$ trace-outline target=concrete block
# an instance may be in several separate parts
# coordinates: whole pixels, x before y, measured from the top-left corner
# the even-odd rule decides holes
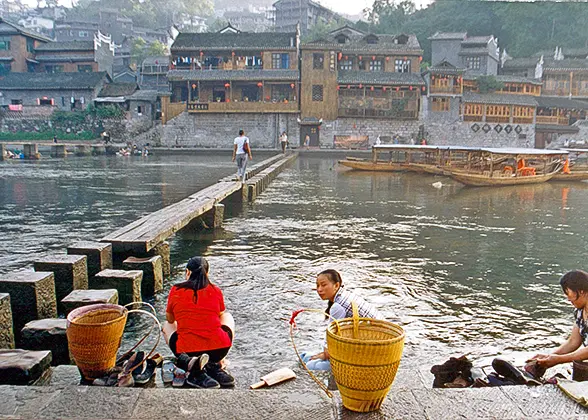
[[[206,225],[210,228],[220,228],[224,220],[224,216],[225,206],[222,204],[215,204],[211,210],[204,214],[204,221]]]
[[[50,351],[32,351],[16,349],[17,350],[0,350],[0,384],[5,385],[26,385],[30,384],[37,379],[50,367],[52,356]]]
[[[75,146],[75,155],[78,156],[90,156],[92,151],[91,146],[89,145],[79,145]]]
[[[23,146],[23,150],[24,158],[27,159],[38,159],[40,158],[40,154],[38,151],[38,144],[24,144]]]
[[[131,271],[108,269],[100,272],[92,279],[90,285],[92,289],[117,289],[119,296],[119,304],[124,305],[133,302],[138,302],[142,301],[141,296],[141,285],[143,274],[143,272],[135,270]]]
[[[63,309],[61,306],[61,300],[74,290],[88,288],[88,280],[87,257],[84,255],[59,255],[44,258],[38,261],[34,262],[34,267],[35,271],[48,272],[54,272],[56,298],[57,298],[58,311],[61,313]]]
[[[73,310],[83,306],[102,303],[107,303],[118,304],[118,291],[114,289],[93,290],[89,289],[87,290],[75,290],[73,291],[61,301],[64,309],[64,314],[67,315]]]
[[[112,246],[110,243],[98,242],[79,242],[67,247],[67,255],[86,255],[87,257],[88,276],[91,277],[103,270],[113,268],[112,250]]]
[[[66,146],[62,144],[51,145],[50,155],[51,157],[58,158],[62,158],[66,156],[67,155]]]
[[[123,269],[130,270],[139,270],[143,272],[143,276],[141,288],[143,296],[151,296],[163,289],[163,277],[162,258],[159,254],[155,256],[143,258],[129,257],[123,263]]]
[[[33,320],[57,317],[57,313],[54,276],[53,272],[19,272],[0,275],[0,293],[8,293],[10,297],[12,313],[19,315],[13,317],[13,326],[16,345],[20,345],[20,333],[25,324]]]
[[[5,349],[11,349],[15,348],[13,325],[12,313],[10,301],[10,295],[3,292],[0,296],[0,348]]]
[[[52,354],[52,365],[71,364],[73,361],[69,351],[66,333],[67,323],[67,319],[44,319],[28,322],[22,330],[22,348],[28,350],[50,350]]]
[[[5,159],[5,145],[2,143],[0,143],[0,161],[4,161]]]
[[[162,257],[162,262],[163,274],[165,277],[169,277],[171,273],[170,245],[168,241],[163,241],[152,249],[149,253],[149,256],[153,256],[158,255]]]

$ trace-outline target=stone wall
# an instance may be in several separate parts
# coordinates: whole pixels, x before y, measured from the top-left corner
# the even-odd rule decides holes
[[[358,118],[338,118],[337,120],[331,121],[324,121],[320,128],[320,146],[324,148],[334,148],[334,136],[342,135],[368,136],[370,144],[374,144],[377,137],[380,136],[383,142],[390,142],[394,135],[399,136],[402,141],[406,143],[412,138],[416,141],[418,137],[419,125],[422,123],[418,120],[400,120],[380,119]]]
[[[458,121],[448,122],[441,122],[429,119],[425,122],[425,135],[429,144],[436,145],[457,145],[479,147],[534,147],[535,143],[535,129],[533,125],[527,124],[502,124],[478,122],[479,123]]]
[[[118,138],[122,139],[129,136],[125,134],[129,132],[127,125],[131,124],[131,121],[112,119],[105,120],[89,119],[82,123],[68,122],[61,124],[54,123],[48,118],[29,118],[25,119],[13,118],[4,118],[1,122],[0,131],[7,132],[23,132],[27,133],[44,132],[55,130],[62,131],[68,133],[78,133],[88,131],[95,133],[97,139],[101,131],[105,130],[109,132],[114,141]]]
[[[581,120],[574,123],[573,126],[578,128],[580,132],[573,134],[562,134],[556,137],[558,138],[547,145],[546,143],[546,148],[554,149],[552,148],[571,147],[588,148],[588,120]]]
[[[234,138],[238,136],[238,131],[243,128],[250,139],[253,148],[274,148],[278,146],[279,136],[282,131],[286,131],[292,145],[297,145],[299,136],[299,126],[297,122],[298,114],[224,114],[220,113],[198,114],[192,114],[184,112],[164,126],[161,146],[168,147],[194,147],[217,148],[232,148]]]

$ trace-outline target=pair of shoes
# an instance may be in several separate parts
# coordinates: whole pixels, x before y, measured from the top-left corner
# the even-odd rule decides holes
[[[538,364],[537,360],[531,360],[524,366],[524,370],[535,379],[537,379],[538,380],[542,378],[545,373],[547,369],[542,366]]]
[[[162,369],[162,379],[164,384],[167,384],[172,382],[174,378],[174,370],[176,369],[174,364],[172,360],[166,360],[163,362]]]
[[[209,356],[205,353],[196,357],[192,357],[185,353],[183,353],[178,356],[177,362],[177,366],[190,373],[186,379],[186,384],[192,387],[198,388],[215,389],[220,388],[220,384],[206,373],[205,367],[209,360]]]
[[[115,366],[114,368],[110,370],[108,374],[100,378],[95,378],[91,385],[98,386],[106,386],[111,387],[117,384],[118,380],[118,375],[123,369]]]
[[[492,387],[503,386],[509,386],[518,385],[513,380],[507,379],[503,377],[501,377],[497,374],[495,373],[491,373],[487,376],[488,386]]]
[[[135,385],[143,385],[149,382],[154,375],[156,370],[157,364],[156,360],[152,359],[147,359],[143,365],[143,369],[136,369],[132,374],[134,381]]]
[[[186,371],[180,368],[176,367],[175,367],[173,371],[172,386],[175,387],[183,387],[185,383],[186,379]]]
[[[492,362],[492,366],[495,372],[507,379],[509,379],[520,385],[541,385],[541,383],[534,378],[525,371],[518,368],[511,363],[501,358],[495,358]]]
[[[210,377],[218,382],[221,387],[234,387],[235,383],[234,377],[227,372],[223,369],[221,363],[208,363],[206,366],[206,372]]]
[[[138,352],[134,353],[125,361],[123,365],[122,370],[118,375],[117,387],[130,387],[134,386],[135,382],[134,377],[134,371],[139,369],[142,373],[145,369],[144,361],[145,363],[145,355],[143,351]]]

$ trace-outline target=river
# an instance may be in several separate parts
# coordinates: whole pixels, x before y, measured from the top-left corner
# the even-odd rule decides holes
[[[163,319],[167,292],[172,284],[181,280],[183,264],[192,255],[203,254],[211,261],[211,279],[223,289],[227,307],[235,316],[238,328],[230,362],[241,366],[278,365],[294,360],[286,321],[294,308],[325,308],[313,289],[316,274],[327,267],[341,271],[346,287],[359,292],[407,330],[406,363],[428,365],[465,352],[480,360],[500,354],[521,358],[538,349],[558,345],[572,329],[572,309],[559,288],[558,277],[569,269],[586,268],[588,211],[588,183],[557,183],[495,188],[465,188],[449,179],[415,174],[357,173],[338,167],[334,158],[301,157],[280,175],[254,203],[230,210],[223,229],[212,232],[178,234],[171,242],[174,273],[164,292],[152,300]],[[0,163],[0,226],[3,238],[0,248],[0,273],[29,266],[35,257],[62,251],[75,240],[95,239],[164,205],[173,203],[235,170],[228,156],[213,156],[152,156],[145,158],[100,157]],[[319,349],[324,321],[317,315],[300,315],[296,341],[302,349]],[[129,343],[135,338],[131,332],[124,341]],[[431,185],[441,180],[441,189]]]

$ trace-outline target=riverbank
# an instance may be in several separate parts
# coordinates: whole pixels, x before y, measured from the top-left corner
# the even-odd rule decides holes
[[[269,388],[253,391],[248,386],[265,373],[253,369],[241,370],[237,367],[230,369],[237,381],[234,389],[208,390],[163,388],[159,374],[144,388],[110,388],[77,386],[79,375],[75,366],[58,366],[50,378],[45,378],[45,385],[25,387],[0,386],[0,416],[23,419],[71,418],[82,419],[184,419],[204,418],[208,420],[225,419],[341,419],[345,420],[408,419],[421,419],[442,420],[462,418],[469,419],[588,419],[588,410],[570,400],[556,386],[548,385],[534,388],[524,386],[466,389],[431,389],[432,376],[424,369],[400,368],[392,388],[380,411],[364,414],[354,413],[342,407],[339,393],[335,390],[333,399],[328,398],[301,368],[294,366],[298,377],[292,381]]]

